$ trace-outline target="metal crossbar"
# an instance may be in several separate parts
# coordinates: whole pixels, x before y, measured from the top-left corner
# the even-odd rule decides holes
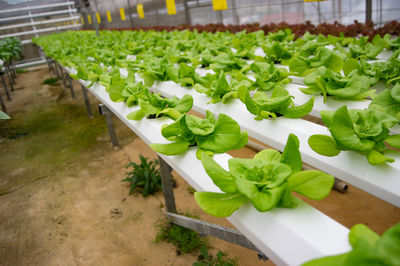
[[[10,34],[2,35],[1,34],[0,38],[13,37],[26,35],[31,34],[43,33],[44,32],[54,31],[66,29],[78,27],[80,27],[79,23],[78,25],[72,25],[58,26],[49,28],[39,29],[35,29],[31,31],[19,32]]]
[[[66,17],[57,19],[47,20],[33,22],[17,24],[5,26],[0,27],[0,30],[4,30],[9,29],[23,27],[35,25],[40,25],[54,23],[67,21],[79,19],[79,16],[69,16],[71,17]]]
[[[76,13],[77,9],[72,9],[70,10],[66,9],[64,10],[56,11],[39,13],[30,15],[26,15],[13,17],[3,18],[0,19],[0,22],[12,21],[19,20],[28,19],[31,17],[33,18],[38,17],[42,17],[56,15],[70,13],[71,11]]]
[[[1,10],[0,13],[0,14],[3,13],[15,12],[29,10],[42,9],[55,7],[72,5],[76,4],[72,1],[68,2],[51,4],[41,5],[32,6],[24,7],[23,7],[12,9]]]

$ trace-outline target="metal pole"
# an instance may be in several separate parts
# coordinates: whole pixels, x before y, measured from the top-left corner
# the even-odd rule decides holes
[[[15,84],[16,83],[13,75],[13,70],[12,72],[11,68],[9,64],[10,64],[9,62],[6,66],[6,67],[8,71],[9,76],[11,77],[11,81]]]
[[[77,99],[76,98],[74,91],[73,85],[70,77],[68,73],[66,74],[70,90],[71,94],[71,96],[73,99]]]
[[[14,91],[14,88],[10,73],[8,71],[6,67],[5,66],[5,71],[9,82],[10,88],[11,86],[11,91]]]
[[[195,231],[202,235],[207,236],[212,236],[247,248],[251,250],[257,251],[261,255],[263,255],[259,249],[253,244],[240,232],[238,230],[222,226],[204,221],[192,218],[174,213],[167,212],[166,215],[167,218],[170,222],[181,226]],[[264,254],[264,258],[261,259],[265,260],[268,259]]]
[[[282,17],[282,21],[286,21],[285,14],[285,7],[284,2],[285,1],[281,0],[281,9]]]
[[[337,20],[336,17],[336,5],[335,1],[337,0],[332,0],[332,14],[333,12],[332,16],[333,20]]]
[[[87,94],[87,90],[85,86],[81,84],[82,91],[85,104],[88,115],[90,119],[93,119],[93,115],[90,104],[89,99]]]
[[[51,57],[50,63],[52,70],[53,74],[55,74],[56,76],[57,71],[56,73],[55,62]]]
[[[10,65],[12,72],[14,78],[16,78],[16,68],[14,63],[13,60],[10,60]]]
[[[157,7],[155,12],[156,18],[156,26],[160,25],[159,24],[159,16],[158,9]]]
[[[223,22],[223,17],[222,10],[218,10],[220,11],[216,11],[217,15],[216,13],[217,17],[217,23],[218,23],[222,24]]]
[[[45,59],[48,66],[49,70],[51,70],[49,59],[46,55]]]
[[[66,72],[64,72],[62,67],[60,66],[62,65],[59,65],[61,74],[62,81],[65,88],[66,86],[66,88],[69,86],[67,86],[65,78]]]
[[[94,28],[96,32],[96,36],[99,36],[99,25],[96,17],[94,12],[92,11],[90,11],[90,13],[93,18],[93,22]]]
[[[132,15],[131,17],[132,13],[132,6],[131,8],[130,2],[131,1],[127,0],[128,8],[128,16],[131,28],[133,28],[134,25],[133,24]]]
[[[107,106],[103,104],[99,104],[98,106],[100,114],[105,116],[106,117],[106,121],[110,137],[113,147],[117,147],[118,145],[118,143],[112,120],[112,113],[108,108]]]
[[[190,11],[187,4],[187,0],[182,1],[184,2],[184,6],[185,14],[186,24],[191,25],[191,20]]]
[[[317,2],[317,6],[318,16],[318,21],[320,25],[321,23],[321,13],[320,6],[320,2]]]
[[[4,73],[2,73],[0,74],[1,76],[2,82],[5,90],[6,96],[8,101],[11,101],[11,99],[6,83],[4,76]]]
[[[233,13],[234,24],[238,25],[239,23],[240,25],[240,19],[237,11],[236,4],[236,0],[232,0],[232,15]]]
[[[158,157],[159,163],[162,180],[162,188],[164,195],[166,206],[167,212],[170,213],[176,213],[176,208],[174,196],[173,187],[171,177],[171,168],[159,155]]]
[[[366,0],[366,22],[371,22],[372,20],[372,0]]]
[[[7,113],[7,111],[6,106],[3,100],[1,93],[0,94],[0,104],[2,108],[3,112]]]
[[[57,64],[55,60],[53,60],[54,63],[55,73],[58,78],[60,78],[60,76]]]

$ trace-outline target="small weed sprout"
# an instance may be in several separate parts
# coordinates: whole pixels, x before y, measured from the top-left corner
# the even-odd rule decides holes
[[[28,73],[29,71],[29,70],[18,68],[20,69],[16,69],[16,73],[19,74],[24,73]]]
[[[131,161],[125,168],[133,167],[133,170],[126,173],[126,178],[121,181],[130,183],[130,189],[129,194],[133,194],[136,190],[140,192],[144,197],[151,195],[162,189],[160,172],[158,168],[156,168],[158,164],[158,160],[149,161],[144,156],[140,155],[140,164],[137,164]]]
[[[43,84],[52,85],[50,86],[55,85],[59,84],[58,83],[58,80],[60,79],[57,78],[48,78],[44,80],[43,83]]]
[[[200,248],[200,253],[199,258],[198,256],[199,261],[193,263],[193,266],[236,266],[238,262],[234,259],[227,257],[227,256],[224,252],[220,251],[219,250],[215,257],[210,253],[209,254],[208,249],[205,245]]]
[[[168,243],[172,243],[177,249],[176,251],[178,255],[190,253],[194,251],[198,250],[203,246],[208,246],[208,239],[200,237],[199,233],[194,231],[175,224],[173,224],[165,220],[166,221],[160,221],[156,226],[158,227],[158,231],[155,242],[164,241]]]

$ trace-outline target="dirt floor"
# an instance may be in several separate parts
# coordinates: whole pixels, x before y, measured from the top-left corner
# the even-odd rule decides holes
[[[125,177],[125,167],[130,160],[138,162],[140,154],[155,159],[155,153],[141,140],[116,118],[114,122],[120,147],[116,149],[111,146],[104,118],[97,113],[97,101],[90,95],[91,104],[95,114],[93,119],[88,119],[79,86],[74,82],[77,99],[72,99],[68,90],[59,85],[53,86],[42,84],[45,79],[55,76],[44,66],[30,69],[27,73],[18,74],[11,102],[6,102],[12,120],[0,121],[0,265],[190,265],[197,260],[198,253],[178,255],[173,245],[163,242],[155,242],[158,222],[164,218],[164,200],[161,192],[145,198],[137,194],[129,196],[129,185],[120,181]],[[321,202],[309,201],[309,203],[348,227],[358,223],[365,223],[379,234],[400,220],[400,209],[350,186],[348,193],[344,194],[335,191]],[[175,192],[178,211],[191,213],[204,220],[230,226],[226,220],[208,216],[201,211],[193,199],[193,191],[185,181],[175,174],[177,185]],[[269,261],[265,262],[259,261],[256,252],[210,237],[211,252],[223,251],[230,257],[237,259],[239,265],[274,265]],[[240,157],[252,157],[256,152],[247,148],[230,154]]]

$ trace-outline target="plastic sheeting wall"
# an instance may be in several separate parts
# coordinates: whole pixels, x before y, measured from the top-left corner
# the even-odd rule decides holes
[[[356,20],[363,22],[365,21],[365,11],[366,7],[365,0],[334,0],[319,2],[305,2],[301,0],[228,0],[228,10],[221,11],[223,24],[240,24],[257,22],[261,24],[272,23],[270,22],[278,23],[284,21],[288,23],[300,23],[308,20],[315,24],[326,22],[332,22],[336,20],[344,24],[349,24]],[[109,1],[111,0],[89,0],[91,10],[100,14],[102,19],[101,28],[125,28],[131,26],[128,16],[131,14],[132,22],[133,26],[177,25],[186,23],[183,0],[176,0],[177,15],[167,15],[164,0],[153,1],[123,0]],[[219,15],[212,9],[211,0],[191,0],[187,2],[191,20],[191,24],[198,24],[217,23],[221,22]],[[396,0],[377,0],[373,2],[373,9],[372,18],[375,23],[379,25],[394,20],[400,20],[400,1]],[[143,3],[145,18],[139,20],[136,10],[136,4]],[[127,19],[121,22],[119,11],[121,7],[125,9]],[[107,22],[106,15],[108,9],[111,13],[113,21],[111,23]],[[129,5],[131,9],[129,12]]]

